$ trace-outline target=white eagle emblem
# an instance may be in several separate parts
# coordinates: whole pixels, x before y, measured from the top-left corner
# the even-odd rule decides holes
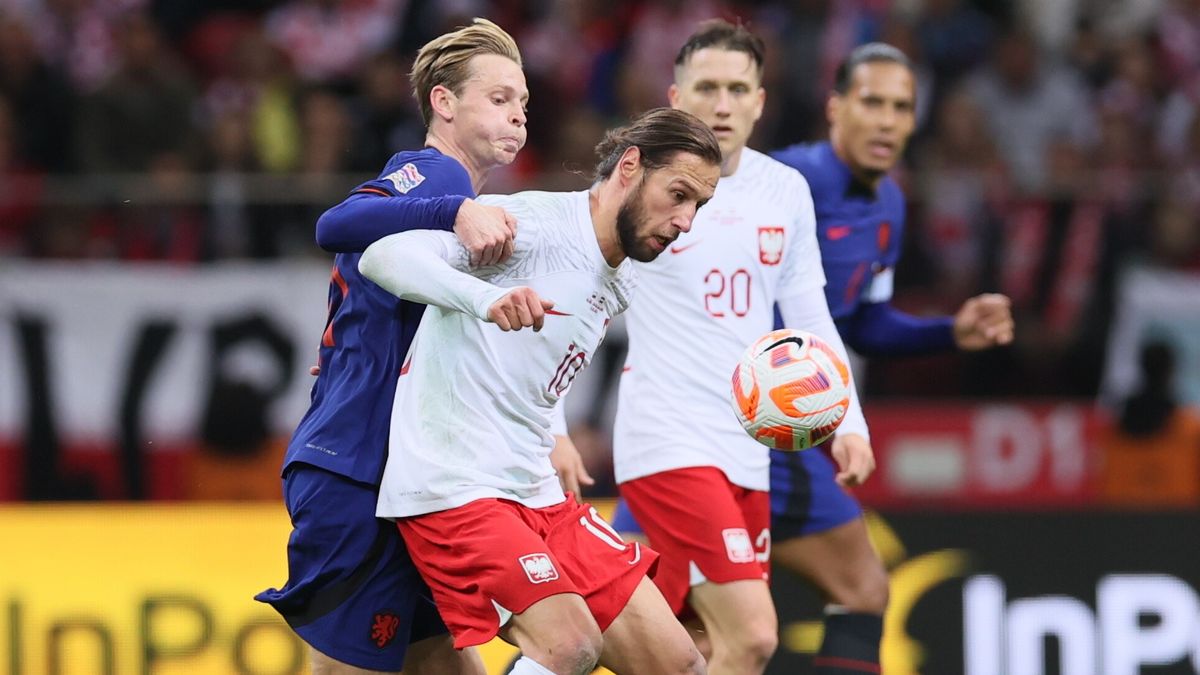
[[[784,248],[785,232],[783,227],[773,226],[771,227],[758,227],[758,241],[760,257],[760,262],[765,265],[777,265],[781,262]]]
[[[522,556],[518,559],[530,581],[535,584],[553,581],[558,579],[559,575],[552,561],[549,556],[543,553],[536,553]]]
[[[732,563],[749,563],[755,561],[755,552],[746,528],[729,528],[722,531],[728,558]]]

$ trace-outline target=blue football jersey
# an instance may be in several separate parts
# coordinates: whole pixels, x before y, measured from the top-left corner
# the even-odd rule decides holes
[[[292,436],[285,459],[284,470],[293,462],[305,462],[374,486],[379,484],[386,458],[390,416],[401,366],[424,310],[424,305],[400,300],[360,275],[358,268],[361,252],[336,254],[328,296],[329,317],[320,342],[319,361],[321,372],[313,387],[311,405]],[[375,195],[381,198],[426,198],[450,195],[475,196],[469,176],[463,165],[431,148],[394,154],[378,178],[357,187],[350,195]],[[438,229],[440,222],[398,223],[393,231],[412,229]]]
[[[846,165],[836,156],[829,142],[798,144],[770,153],[773,158],[798,170],[809,183],[814,204],[817,234],[826,281],[825,291],[831,315],[836,321],[854,314],[862,302],[879,303],[891,300],[893,272],[900,254],[905,211],[904,197],[898,185],[890,176],[885,176],[874,191],[855,179]]]

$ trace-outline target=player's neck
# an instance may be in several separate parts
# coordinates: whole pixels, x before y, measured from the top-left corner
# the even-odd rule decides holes
[[[837,138],[832,138],[831,144],[835,157],[847,168],[854,180],[870,189],[871,192],[876,192],[878,188],[879,184],[886,173],[871,171],[867,171],[857,168],[848,161],[848,154],[839,143]]]
[[[720,177],[728,177],[735,174],[740,164],[740,160],[745,146],[743,146],[727,155],[729,156],[723,158]]]
[[[617,209],[622,202],[621,195],[614,192],[611,178],[592,186],[589,192],[589,210],[598,245],[606,262],[610,267],[615,268],[623,262],[626,256],[621,245],[616,225]]]
[[[466,170],[470,178],[473,190],[477,195],[481,192],[492,167],[483,167],[476,161],[461,147],[455,143],[451,137],[442,135],[431,129],[428,133],[425,140],[425,146],[435,148],[444,155],[458,161]]]

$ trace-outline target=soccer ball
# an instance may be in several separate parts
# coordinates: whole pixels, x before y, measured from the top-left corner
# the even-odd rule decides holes
[[[848,366],[826,342],[807,331],[784,329],[770,332],[752,344],[743,354],[732,375],[732,401],[734,410],[743,427],[756,440],[773,449],[793,451],[806,449],[818,445],[833,435],[848,410],[852,383]]]

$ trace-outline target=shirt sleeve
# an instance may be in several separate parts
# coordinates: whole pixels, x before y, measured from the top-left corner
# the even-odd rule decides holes
[[[374,242],[388,235],[417,229],[451,231],[460,208],[467,197],[460,195],[449,195],[437,197],[396,197],[383,192],[360,189],[343,201],[328,210],[317,220],[316,241],[323,250],[338,253],[361,252]]]
[[[477,278],[466,272],[469,261],[465,250],[452,234],[439,232],[411,231],[387,236],[367,247],[359,261],[359,270],[366,277],[397,297],[408,300],[463,312],[483,321],[488,321],[488,308],[512,289],[497,286]]]
[[[797,172],[798,198],[795,207],[791,241],[787,243],[787,254],[784,261],[785,268],[780,277],[776,298],[780,298],[799,294],[813,288],[822,289],[826,283],[816,231],[814,207],[808,184]]]
[[[565,415],[564,405],[561,397],[552,410],[550,425],[550,433],[555,436],[568,436],[568,427]]]
[[[817,287],[796,295],[779,300],[778,305],[785,327],[809,331],[830,345],[850,370],[850,362],[843,342],[829,313],[824,294],[821,288]],[[836,434],[860,434],[869,441],[869,430],[860,403],[854,378],[851,371],[850,403],[846,414]]]

